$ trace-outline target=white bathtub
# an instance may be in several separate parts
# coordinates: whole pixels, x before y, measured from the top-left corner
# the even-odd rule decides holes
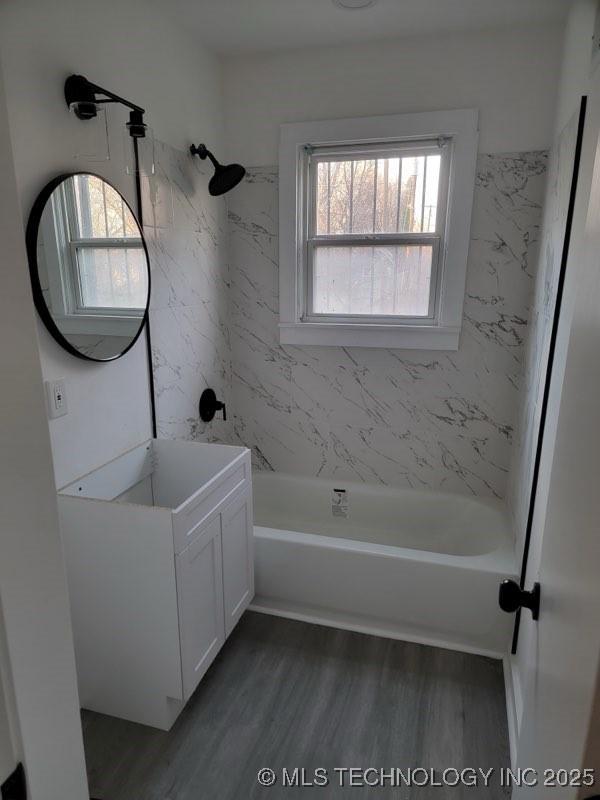
[[[498,609],[498,585],[502,579],[516,576],[514,549],[504,509],[500,503],[440,492],[394,489],[344,482],[305,478],[277,473],[254,472],[256,597],[252,606],[255,610],[354,630],[499,657],[507,651],[513,618]],[[348,518],[332,516],[332,493],[335,488],[348,490]]]

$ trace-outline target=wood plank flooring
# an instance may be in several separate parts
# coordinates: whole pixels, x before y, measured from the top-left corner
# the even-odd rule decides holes
[[[507,726],[501,661],[354,633],[248,612],[238,625],[172,730],[166,733],[90,712],[82,713],[91,796],[106,800],[245,800],[249,798],[368,798],[492,800],[509,796],[496,779],[487,787],[432,787],[394,788],[388,787],[339,787],[335,767],[383,769],[417,767],[435,770],[438,782],[444,768],[494,768],[509,767]],[[332,780],[326,787],[282,787],[282,769],[291,770],[305,767],[307,779],[318,766],[327,769]],[[279,778],[269,789],[257,784],[257,771],[270,766]]]

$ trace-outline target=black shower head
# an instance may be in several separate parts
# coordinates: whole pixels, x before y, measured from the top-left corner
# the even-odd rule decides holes
[[[234,163],[226,166],[220,165],[215,169],[215,172],[209,183],[209,193],[214,196],[219,196],[229,191],[239,184],[244,177],[246,171],[244,167],[239,164]]]
[[[197,155],[203,160],[208,157],[214,166],[214,174],[209,183],[209,193],[213,196],[218,196],[224,194],[232,189],[241,182],[245,175],[246,171],[242,165],[234,163],[227,165],[221,165],[204,144],[197,146],[191,145],[190,149],[191,155]]]

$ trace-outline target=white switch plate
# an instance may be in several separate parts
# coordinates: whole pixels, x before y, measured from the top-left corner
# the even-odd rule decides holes
[[[66,383],[64,378],[53,381],[46,381],[45,383],[47,404],[48,408],[48,415],[50,419],[61,417],[68,413],[66,390]]]

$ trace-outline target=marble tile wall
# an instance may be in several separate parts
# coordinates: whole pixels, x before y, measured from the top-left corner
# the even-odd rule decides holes
[[[144,229],[150,254],[152,285],[150,316],[158,437],[218,441],[228,441],[232,426],[217,419],[207,426],[199,420],[198,404],[201,391],[209,385],[215,390],[219,398],[230,404],[231,390],[231,354],[229,330],[229,283],[227,259],[227,229],[225,204],[223,198],[211,198],[208,192],[208,181],[213,172],[209,165],[167,145],[156,142],[156,175],[142,179]]]
[[[208,196],[209,169],[186,154],[157,143],[157,175],[143,180],[144,224],[152,265],[151,327],[159,436],[246,444],[252,449],[256,468],[404,486],[435,488],[499,497],[505,496],[523,368],[523,360],[546,168],[545,152],[479,157],[462,340],[459,352],[440,352],[279,346],[277,325],[278,309],[277,172],[274,168],[251,169],[245,182],[228,196],[228,226],[224,201]],[[197,404],[202,389],[210,384],[227,403],[232,422],[214,421],[206,427],[199,421]]]
[[[525,534],[541,411],[552,325],[557,295],[557,287],[565,233],[573,170],[577,134],[578,118],[575,114],[560,135],[550,153],[538,265],[532,306],[525,364],[525,380],[521,398],[510,479],[509,498],[517,540],[522,543]]]
[[[462,337],[458,352],[441,352],[280,346],[278,339],[278,176],[275,168],[256,168],[228,198],[230,243],[232,388],[235,440],[251,447],[256,468],[401,486],[439,489],[501,498],[505,496],[523,369],[524,348],[533,286],[547,159],[544,151],[503,155],[481,155],[478,165]],[[175,375],[169,390],[177,393]]]

